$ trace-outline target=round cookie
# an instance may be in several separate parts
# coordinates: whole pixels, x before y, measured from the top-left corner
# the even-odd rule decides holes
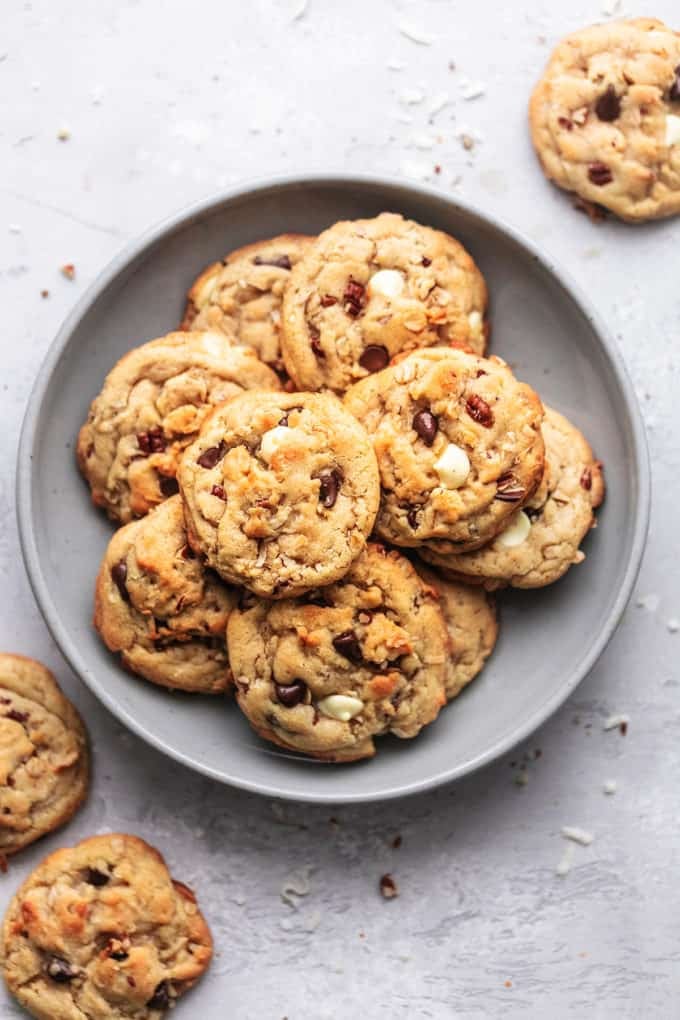
[[[200,912],[193,892],[184,884],[172,880],[161,854],[142,840],[131,835],[111,834],[89,837],[72,848],[61,849],[48,856],[25,881],[12,900],[4,918],[0,955],[4,977],[10,991],[33,1018],[46,1020],[159,1020],[204,973],[212,957],[212,942],[208,926]]]
[[[278,390],[281,384],[274,372],[261,363],[252,349],[233,345],[225,336],[215,333],[181,333],[177,332],[144,344],[125,355],[110,372],[100,393],[92,403],[88,418],[78,434],[77,452],[79,467],[90,485],[94,504],[105,508],[109,516],[124,523],[145,513],[178,490],[175,478],[178,460],[183,450],[198,434],[203,420],[211,408],[247,388]]]
[[[271,599],[289,597],[338,579],[361,552],[372,529],[379,502],[379,474],[371,443],[363,428],[331,394],[282,394],[247,392],[212,412],[196,441],[184,454],[178,473],[191,543],[222,577]]]
[[[260,359],[278,372],[283,370],[280,345],[282,295],[289,279],[291,270],[309,247],[314,238],[297,234],[288,234],[253,243],[232,252],[220,262],[213,263],[201,273],[188,292],[186,306],[180,330],[212,330],[222,332],[237,343],[253,348]]]
[[[450,637],[451,652],[448,658],[445,685],[447,700],[452,700],[478,675],[494,648],[498,635],[498,625],[495,605],[491,596],[482,587],[474,587],[442,577],[418,561],[415,567],[419,575],[436,593]]]
[[[110,540],[96,582],[94,623],[108,648],[119,655],[129,670],[158,685],[191,692],[212,694],[224,692],[232,680],[225,640],[227,620],[237,600],[237,594],[206,568],[188,544],[180,495],[175,495],[160,505],[143,518],[119,529]]]
[[[547,408],[543,428],[546,451],[546,471],[540,487],[509,527],[485,547],[474,552],[461,554],[445,543],[439,543],[436,553],[431,545],[419,551],[424,558],[453,577],[472,583],[482,584],[490,590],[510,585],[519,588],[542,587],[559,579],[571,565],[584,561],[585,555],[579,548],[582,539],[595,522],[594,510],[603,502],[605,487],[601,468],[583,434],[557,411]]]
[[[35,660],[12,654],[0,654],[0,855],[8,857],[69,820],[86,796],[89,779],[89,755],[86,732],[82,721],[74,707],[62,692],[51,672]]]
[[[531,98],[529,114],[533,142],[546,176],[562,188],[575,193],[586,201],[609,209],[624,220],[639,221],[669,216],[680,212],[680,35],[651,17],[591,26],[569,36],[557,46]]]
[[[487,359],[453,348],[431,348],[412,353],[388,368],[356,384],[345,396],[346,407],[363,423],[373,442],[381,474],[382,497],[375,530],[383,538],[398,545],[414,547],[444,539],[463,550],[478,548],[502,529],[514,510],[526,503],[540,483],[544,465],[544,449],[540,426],[544,412],[540,400],[531,387],[516,380],[507,365],[496,357]]]
[[[487,331],[485,316],[487,298],[486,285],[472,258],[456,240],[444,233],[403,218],[398,214],[384,213],[373,219],[339,222],[321,234],[293,270],[283,303],[282,351],[287,371],[300,389],[317,390],[327,387],[341,393],[360,378],[384,368],[398,352],[440,344],[466,345],[483,354]]]
[[[234,650],[233,664],[238,703],[258,735],[283,747],[332,761],[350,761],[371,756],[375,752],[374,737],[387,733],[410,739],[435,718],[445,701],[444,685],[450,640],[434,593],[419,577],[409,561],[399,553],[370,543],[342,580],[300,599],[271,602],[252,598],[230,616],[227,639]]]

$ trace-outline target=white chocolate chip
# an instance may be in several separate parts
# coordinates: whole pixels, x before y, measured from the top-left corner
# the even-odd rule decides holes
[[[482,317],[479,311],[474,310],[468,314],[468,321],[471,333],[476,338],[480,336],[482,331]]]
[[[207,353],[215,357],[223,357],[226,344],[225,335],[211,332],[204,332],[201,342],[201,345]]]
[[[677,144],[680,144],[680,117],[678,116],[670,114],[666,116],[666,130],[665,141],[667,146],[671,147]]]
[[[525,541],[529,534],[531,526],[531,522],[525,511],[519,510],[513,516],[510,523],[502,533],[497,537],[496,543],[506,548],[512,548],[520,545]]]
[[[330,695],[318,702],[317,707],[323,714],[329,717],[343,722],[347,722],[362,712],[364,708],[363,702],[359,699],[352,696],[336,694]]]
[[[385,297],[392,298],[398,297],[402,292],[404,288],[404,277],[398,270],[384,269],[375,273],[369,281],[368,286],[369,295],[372,296],[378,294]]]
[[[272,459],[279,450],[286,446],[293,446],[300,443],[304,444],[305,439],[304,434],[298,429],[279,425],[264,433],[261,440],[260,449],[260,455],[267,464],[271,464]]]
[[[465,450],[455,444],[450,443],[433,466],[445,488],[454,489],[460,488],[466,481],[470,471],[470,462]]]

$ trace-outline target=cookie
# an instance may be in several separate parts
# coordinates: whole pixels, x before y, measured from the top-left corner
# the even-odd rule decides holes
[[[197,441],[185,452],[178,474],[191,543],[221,576],[260,595],[273,598],[290,597],[339,579],[361,552],[372,529],[379,502],[379,474],[371,443],[363,428],[331,394],[280,394],[253,392],[243,394],[211,413]]]
[[[601,466],[581,432],[557,411],[547,408],[543,428],[546,451],[546,470],[542,484],[523,510],[518,512],[507,529],[499,534],[492,543],[476,552],[461,554],[445,543],[439,544],[436,553],[430,547],[419,551],[423,557],[453,577],[485,586],[489,590],[506,586],[525,588],[542,587],[559,579],[571,565],[582,562],[586,556],[579,548],[581,541],[595,522],[594,510],[602,503],[605,489]]]
[[[188,293],[181,330],[209,330],[221,332],[238,343],[253,349],[260,359],[278,372],[283,370],[280,345],[282,295],[292,269],[309,247],[314,238],[296,234],[287,234],[268,240],[256,242],[233,251],[221,261],[208,266],[195,281]]]
[[[471,257],[456,240],[444,233],[391,213],[384,213],[373,219],[339,222],[321,234],[293,270],[283,303],[282,351],[287,371],[299,388],[314,391],[327,387],[341,393],[361,378],[386,367],[392,357],[402,351],[439,344],[466,345],[483,354],[487,330],[485,319],[487,296],[485,282]]]
[[[450,641],[436,597],[403,555],[370,543],[342,580],[299,599],[273,602],[252,598],[232,614],[228,626],[228,640],[234,651],[233,664],[238,703],[258,735],[283,747],[331,761],[350,761],[371,756],[375,752],[374,737],[387,733],[410,739],[435,718],[446,699],[444,688]]]
[[[172,880],[161,854],[140,839],[132,835],[106,834],[83,840],[75,846],[51,853],[30,875],[12,899],[4,919],[0,954],[4,977],[10,991],[30,1015],[41,1020],[159,1020],[204,973],[212,956],[211,935],[190,888]]]
[[[416,562],[416,569],[420,577],[436,592],[450,638],[451,648],[447,663],[446,680],[445,685],[447,700],[452,700],[479,674],[494,648],[498,635],[498,622],[493,598],[483,589],[444,578],[420,562]]]
[[[92,403],[89,415],[79,434],[77,447],[78,465],[91,487],[93,503],[106,509],[110,517],[123,523],[145,514],[154,506],[177,491],[176,468],[182,450],[194,440],[209,409],[247,388],[276,390],[280,388],[278,377],[248,348],[234,345],[222,334],[204,333],[172,333],[132,350],[121,359],[107,376],[102,390]]]
[[[89,779],[89,755],[86,732],[82,721],[74,707],[62,692],[51,672],[40,663],[20,655],[0,654],[0,856],[13,854],[69,820],[86,796]]]
[[[541,481],[544,463],[544,450],[540,427],[543,415],[542,403],[530,387],[517,381],[506,364],[496,357],[487,359],[453,348],[431,348],[411,353],[396,364],[356,384],[345,396],[346,407],[363,423],[373,442],[381,474],[382,498],[376,524],[377,535],[398,545],[415,547],[445,539],[461,550],[480,547],[504,527],[512,513],[527,502]]]
[[[680,213],[680,35],[652,17],[625,21],[616,21],[585,28],[564,39],[556,48],[532,96],[529,110],[532,139],[546,176],[562,188],[577,194],[584,201],[610,210],[626,221],[642,221]]]
[[[158,685],[191,692],[212,694],[224,692],[230,684],[231,676],[225,640],[227,619],[237,600],[236,593],[205,567],[188,544],[181,501],[176,494],[140,520],[131,522],[117,531],[110,541],[99,572],[96,585],[94,623],[109,650],[119,654],[123,663],[129,670]]]

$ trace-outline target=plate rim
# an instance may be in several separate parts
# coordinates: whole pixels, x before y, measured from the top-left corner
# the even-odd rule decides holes
[[[49,632],[71,669],[115,718],[154,748],[190,769],[231,787],[278,799],[321,804],[350,804],[380,802],[422,793],[471,774],[508,752],[550,718],[587,676],[604,651],[620,622],[639,573],[648,533],[651,502],[651,476],[648,446],[641,411],[626,365],[601,314],[592,306],[581,287],[545,250],[502,217],[486,213],[473,203],[449,196],[437,188],[395,176],[350,172],[322,172],[314,171],[250,178],[177,210],[126,243],[95,278],[66,317],[47,350],[30,391],[19,437],[16,468],[16,512],[20,547],[31,589]],[[381,791],[362,792],[360,782],[356,793],[335,794],[321,791],[291,791],[272,782],[263,782],[224,773],[170,746],[130,715],[90,672],[66,626],[61,621],[41,567],[33,521],[33,456],[40,433],[40,422],[51,377],[73,332],[107,288],[132,262],[165,236],[200,219],[211,211],[262,192],[294,186],[313,187],[331,184],[346,187],[372,185],[436,199],[504,234],[521,247],[561,286],[596,333],[623,396],[631,431],[636,512],[627,568],[604,627],[558,691],[534,710],[524,721],[468,762],[410,783],[398,782]]]

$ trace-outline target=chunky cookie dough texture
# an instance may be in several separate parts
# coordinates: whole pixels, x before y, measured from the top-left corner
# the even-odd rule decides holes
[[[531,497],[541,481],[544,465],[544,446],[541,431],[543,408],[540,399],[528,385],[518,382],[507,365],[495,356],[487,359],[453,348],[430,348],[412,353],[388,368],[356,384],[345,396],[345,405],[362,423],[371,437],[380,467],[382,496],[375,532],[393,544],[416,547],[445,540],[461,551],[479,547],[490,540]]]
[[[449,638],[437,597],[402,554],[370,543],[342,580],[299,599],[275,602],[253,599],[230,616],[227,639],[234,650],[233,664],[238,703],[258,735],[283,747],[333,761],[349,761],[373,755],[375,737],[387,733],[409,739],[435,719],[446,698],[444,689],[449,651]]]
[[[583,434],[563,416],[547,407],[543,430],[546,449],[546,470],[540,487],[523,509],[517,512],[506,529],[488,545],[474,552],[461,554],[451,545],[439,542],[436,553],[431,546],[420,550],[421,555],[448,576],[484,586],[490,590],[510,585],[519,588],[541,587],[556,581],[573,565],[583,561],[586,557],[579,547],[585,535],[596,523],[594,511],[603,501],[605,490],[602,469]]]
[[[0,654],[0,856],[13,854],[70,819],[86,796],[89,778],[89,755],[85,728],[76,710],[63,694],[51,672],[35,660],[12,654]]]
[[[498,624],[494,600],[484,589],[444,578],[418,561],[415,565],[419,575],[436,594],[449,633],[451,646],[447,664],[445,685],[447,700],[452,700],[479,674],[494,648],[498,634]]]
[[[591,26],[569,36],[557,46],[529,102],[532,139],[546,176],[562,188],[577,193],[584,201],[608,208],[624,220],[641,221],[680,213],[680,35],[652,17]]]
[[[379,478],[375,455],[365,430],[331,394],[280,394],[253,392],[240,395],[216,410],[208,418],[197,441],[185,452],[178,474],[191,544],[221,576],[267,598],[289,597],[336,580],[344,574],[363,549],[374,523],[379,501]]]
[[[116,532],[109,543],[96,582],[94,623],[107,647],[120,655],[123,663],[129,670],[158,685],[198,693],[222,693],[230,685],[231,674],[225,640],[227,621],[238,595],[203,565],[188,543],[180,497],[176,494],[139,521],[133,521]]]
[[[110,517],[123,523],[145,514],[153,507],[177,491],[176,470],[181,451],[197,436],[204,419],[212,407],[249,388],[278,390],[280,383],[276,374],[259,360],[252,349],[235,345],[222,334],[176,332],[144,344],[125,355],[110,372],[100,393],[92,403],[88,418],[80,431],[77,446],[78,465],[91,487],[93,503],[104,508]]]
[[[263,362],[279,372],[283,370],[280,344],[282,296],[292,270],[313,241],[312,237],[296,234],[286,234],[272,239],[253,243],[232,252],[221,261],[208,266],[189,289],[181,330],[218,330],[239,344],[252,348]]]
[[[190,888],[172,880],[161,855],[142,840],[130,835],[110,834],[88,838],[72,848],[58,850],[46,858],[25,881],[11,901],[2,928],[1,964],[8,988],[30,1015],[41,1020],[161,1020],[181,995],[201,977],[212,957],[211,935]]]
[[[341,393],[360,378],[386,367],[393,356],[405,350],[441,344],[467,346],[483,354],[488,330],[485,318],[487,297],[485,281],[468,252],[451,236],[391,213],[384,213],[373,219],[339,222],[321,234],[293,270],[284,296],[282,347],[286,369],[299,388],[315,391],[326,387]]]

